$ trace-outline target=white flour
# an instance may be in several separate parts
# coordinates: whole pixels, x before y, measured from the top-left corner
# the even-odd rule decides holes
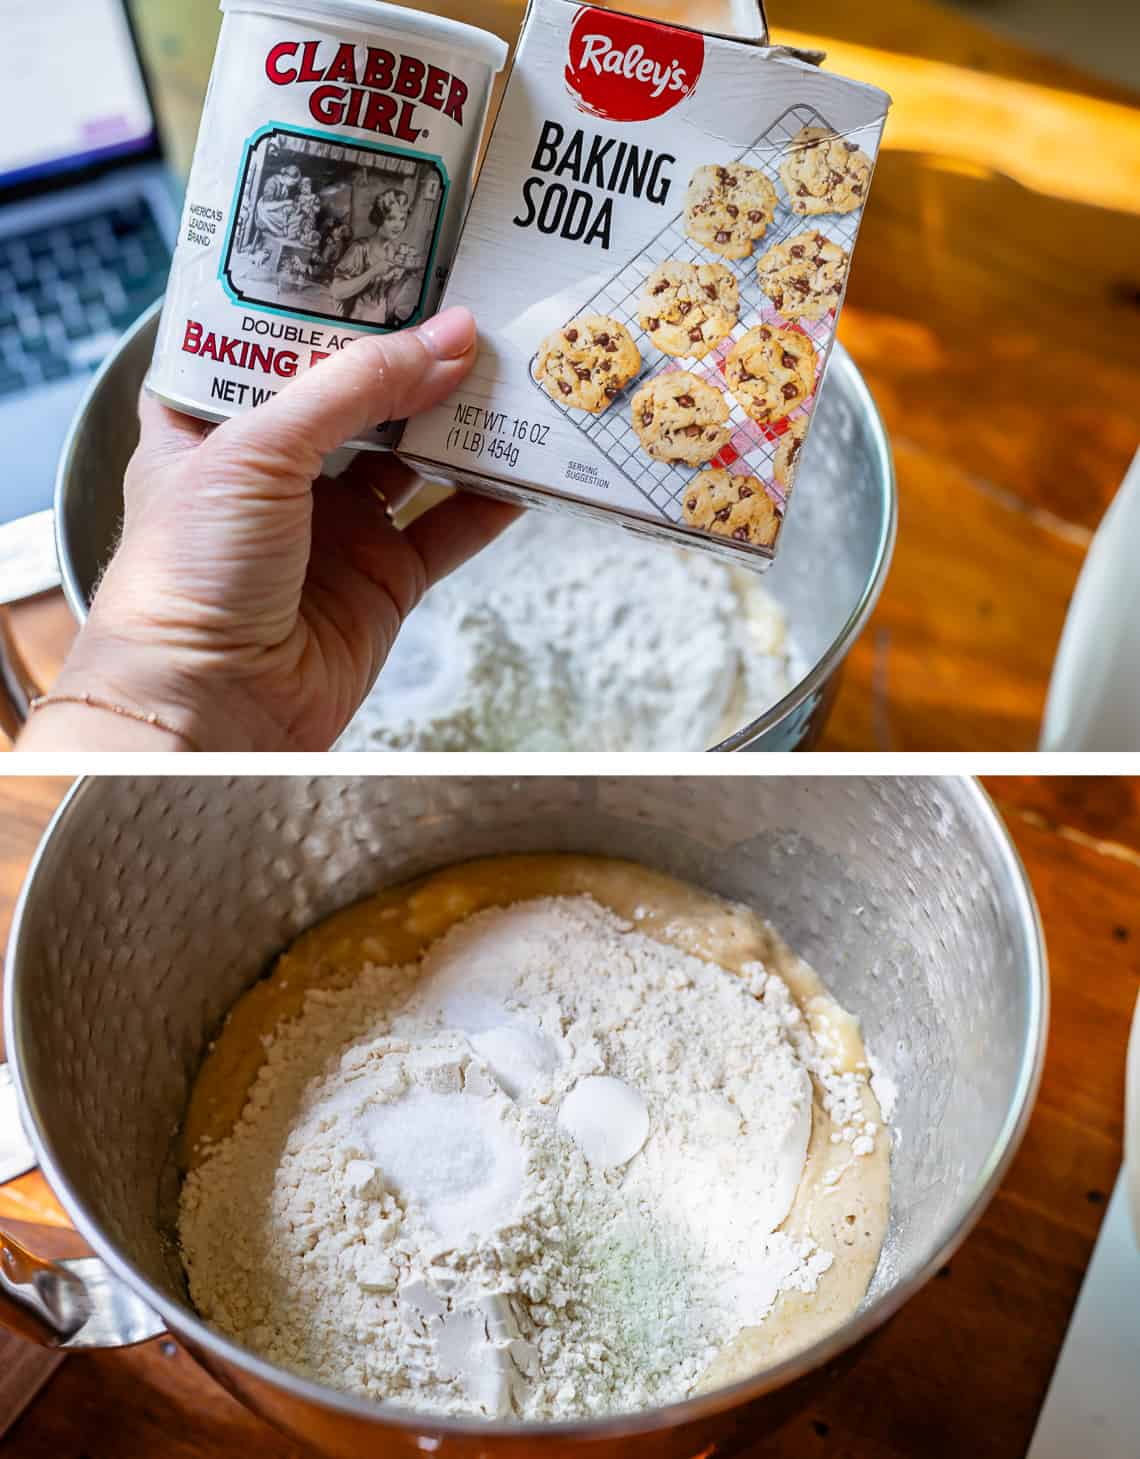
[[[722,1345],[766,1314],[781,1290],[813,1291],[832,1255],[780,1232],[800,1180],[811,1128],[811,1065],[823,1073],[825,1097],[842,1117],[847,1084],[834,1073],[780,980],[755,964],[744,979],[646,937],[586,897],[537,900],[479,913],[454,927],[413,968],[368,967],[347,990],[310,990],[301,1016],[278,1029],[238,1126],[186,1177],[179,1230],[193,1300],[207,1319],[270,1360],[337,1387],[437,1412],[540,1418],[636,1409],[687,1395]]]
[[[783,614],[752,572],[573,518],[532,511],[482,554],[434,590],[409,619],[373,692],[337,744],[340,750],[702,750],[753,718],[788,692],[805,672],[788,640]]]

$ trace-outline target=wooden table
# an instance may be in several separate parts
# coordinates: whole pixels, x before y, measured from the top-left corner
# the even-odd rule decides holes
[[[840,749],[1032,749],[1036,744],[1051,665],[1072,590],[1090,538],[1140,441],[1140,117],[1135,98],[1012,45],[921,0],[858,5],[816,0],[802,11],[838,69],[884,85],[896,99],[861,236],[840,335],[869,380],[893,442],[900,492],[900,535],[893,568],[877,612],[854,652],[824,747]]]
[[[1041,1095],[1022,1148],[993,1203],[952,1264],[912,1300],[850,1375],[836,1383],[818,1407],[751,1452],[752,1459],[1020,1459],[1026,1449],[1120,1161],[1124,1057],[1131,1012],[1140,984],[1140,781],[995,779],[986,783],[1003,811],[1032,879],[1043,915],[1052,968],[1053,1022]],[[176,1343],[161,1339],[131,1350],[68,1358],[0,1447],[5,1459],[153,1459],[219,1459],[241,1452],[277,1459],[303,1452],[252,1418],[197,1369]],[[62,781],[8,781],[0,789],[0,934],[5,934],[21,876],[40,832],[62,791]],[[65,1219],[38,1174],[0,1188],[0,1218],[57,1222]]]
[[[1067,605],[1091,535],[1140,440],[1140,117],[1135,97],[1021,47],[925,0],[814,0],[801,11],[810,36],[777,27],[776,37],[826,46],[835,68],[885,85],[895,98],[840,334],[870,381],[894,443],[901,497],[900,539],[891,576],[877,612],[853,653],[824,747],[839,749],[1029,749],[1036,743],[1048,678]],[[19,627],[42,681],[53,673],[72,631],[67,611],[57,595],[21,610]],[[173,68],[168,93],[180,116],[193,106],[185,66]],[[147,18],[161,15],[161,0],[146,0]],[[775,6],[777,22],[795,7]]]

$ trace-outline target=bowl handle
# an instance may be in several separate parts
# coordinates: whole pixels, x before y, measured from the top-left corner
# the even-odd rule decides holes
[[[141,1302],[129,1287],[116,1277],[98,1256],[55,1261],[37,1257],[0,1229],[0,1322],[22,1337],[46,1347],[68,1350],[123,1347],[148,1340],[166,1331],[164,1321]]]

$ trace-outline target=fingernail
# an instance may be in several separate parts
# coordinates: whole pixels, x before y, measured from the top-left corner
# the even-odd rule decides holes
[[[419,326],[418,333],[430,353],[440,360],[458,359],[470,349],[475,339],[475,321],[470,311],[461,306],[454,306],[429,319]]]

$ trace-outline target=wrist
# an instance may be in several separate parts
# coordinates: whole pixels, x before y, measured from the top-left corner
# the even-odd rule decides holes
[[[110,563],[55,689],[62,692],[87,692],[123,701],[148,713],[155,713],[204,751],[273,751],[293,749],[280,719],[273,714],[258,689],[257,654],[248,648],[235,653],[227,626],[208,606],[196,607],[192,598],[181,611],[159,566],[166,551],[139,539],[133,553],[124,543]]]
[[[40,739],[62,740],[63,732],[93,737],[90,747],[169,750],[236,751],[288,748],[278,742],[281,733],[240,685],[225,682],[226,676],[203,657],[109,631],[93,617],[81,632],[45,704],[36,714],[20,746],[35,749]],[[65,719],[64,709],[69,700],[79,701]]]

